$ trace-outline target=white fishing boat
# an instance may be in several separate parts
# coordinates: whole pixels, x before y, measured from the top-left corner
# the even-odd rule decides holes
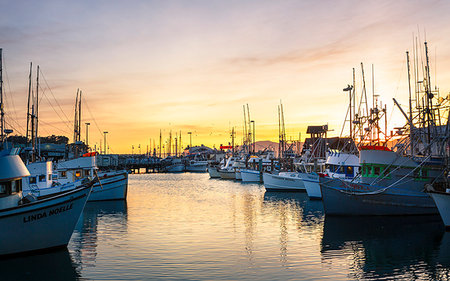
[[[260,170],[245,169],[241,169],[240,172],[242,178],[242,182],[256,182],[258,183],[263,181],[262,176],[262,172],[258,171]]]
[[[22,198],[22,178],[29,176],[29,173],[19,156],[15,155],[3,155],[0,159],[0,165],[2,168],[0,171],[0,227],[2,230],[0,233],[0,255],[6,255],[21,254],[27,252],[43,251],[67,246],[77,222],[88,198],[92,187],[92,183],[86,179],[78,188],[49,195],[45,198],[38,200],[34,200],[29,196]]]
[[[235,174],[235,169],[233,166],[234,162],[238,159],[235,159],[237,158],[232,156],[227,159],[226,163],[223,168],[220,168],[218,172],[219,172],[221,178],[224,179],[236,179]]]
[[[180,173],[184,171],[185,170],[185,166],[181,158],[170,156],[169,156],[165,158],[161,161],[165,166],[164,169],[165,172],[172,173]]]
[[[314,172],[311,166],[311,164],[307,172],[301,174],[305,187],[307,193],[310,198],[315,199],[321,199],[322,197],[319,179],[320,175],[324,175],[328,176],[332,178],[339,178],[345,180],[353,180],[359,172],[360,165],[358,156],[353,154],[336,151],[331,151],[328,155],[325,167],[321,167],[321,170]]]
[[[56,181],[60,184],[68,184],[82,178],[93,178],[97,176],[99,180],[94,185],[89,201],[114,200],[125,200],[127,196],[128,182],[128,172],[124,170],[105,172],[99,172],[96,163],[96,156],[86,156],[64,161],[61,161],[56,164],[56,170],[57,174]]]
[[[263,180],[266,190],[283,191],[305,191],[305,187],[303,183],[302,178],[300,177],[298,172],[281,172],[278,174],[273,174],[265,172],[263,175]]]
[[[208,166],[208,168],[207,169],[210,176],[210,178],[220,178],[220,173],[219,175],[218,167],[216,166]]]
[[[190,160],[186,166],[186,171],[189,172],[206,172],[208,163],[206,160]]]
[[[437,207],[443,222],[447,230],[450,230],[450,190],[445,191],[447,192],[440,192],[434,191],[429,193],[430,195],[433,199]]]

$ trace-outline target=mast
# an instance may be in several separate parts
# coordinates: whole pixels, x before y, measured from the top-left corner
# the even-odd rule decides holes
[[[414,137],[413,132],[412,113],[412,102],[411,91],[410,72],[410,66],[409,53],[407,50],[406,54],[407,58],[407,63],[408,79],[409,99],[409,116],[410,136],[410,150],[411,156],[415,156],[413,155],[414,151]]]
[[[5,141],[4,140],[4,113],[3,94],[3,74],[2,76],[3,70],[3,65],[2,52],[2,48],[0,48],[0,112],[0,125],[1,135],[0,133],[1,142]]]
[[[159,146],[159,156],[161,159],[162,145],[162,133],[160,128]]]
[[[82,95],[82,91],[80,90],[79,100],[78,109],[79,107],[78,112],[78,126],[77,130],[78,136],[77,134],[78,140],[79,141],[81,141],[81,107]]]
[[[78,112],[77,114],[78,108],[78,103],[79,89],[77,89],[76,100],[75,104],[74,127],[74,137],[73,139],[74,143],[77,142],[77,137],[78,123],[77,118],[78,120]]]
[[[243,142],[244,142],[243,144],[245,148],[249,151],[250,151],[249,147],[248,146],[248,139],[247,124],[245,108],[245,105],[243,105],[244,122],[244,135]]]
[[[36,105],[35,124],[35,133],[34,131],[35,137],[35,143],[36,141],[35,147],[37,147],[40,155],[40,148],[41,147],[37,146],[38,140],[38,128],[39,110],[39,65],[37,66],[36,87]]]
[[[27,110],[27,124],[26,137],[27,145],[29,142],[29,132],[31,125],[30,120],[31,122],[30,110],[31,91],[32,67],[32,62],[30,62],[29,81],[28,93]]]

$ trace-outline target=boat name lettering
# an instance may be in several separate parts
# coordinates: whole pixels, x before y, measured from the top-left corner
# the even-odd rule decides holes
[[[47,212],[46,211],[41,213],[34,214],[23,217],[23,222],[26,223],[38,220],[44,218],[48,216],[56,215],[69,210],[73,208],[73,203],[53,209]]]
[[[363,185],[352,183],[341,183],[340,187],[343,188],[350,188],[356,190],[361,190],[368,191],[371,189],[368,187]]]

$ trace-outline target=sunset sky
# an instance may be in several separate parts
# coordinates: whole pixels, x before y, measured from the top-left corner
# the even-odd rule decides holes
[[[236,126],[240,141],[243,124],[242,106],[249,103],[251,119],[256,123],[256,139],[277,141],[278,137],[278,105],[283,102],[288,137],[306,137],[306,126],[328,124],[332,131],[328,135],[339,135],[349,100],[342,89],[352,82],[352,68],[356,68],[357,79],[360,86],[360,63],[364,62],[368,92],[372,94],[372,63],[375,70],[375,91],[388,106],[391,128],[406,122],[392,103],[393,96],[406,108],[407,94],[406,50],[412,50],[414,36],[429,43],[434,87],[437,83],[442,94],[450,92],[450,1],[194,1],[11,1],[3,0],[0,35],[4,58],[3,76],[8,124],[19,134],[24,134],[26,125],[26,104],[29,64],[41,65],[40,135],[62,134],[72,138],[74,105],[77,88],[83,91],[83,122],[91,122],[89,144],[99,146],[103,131],[108,131],[108,142],[112,153],[131,153],[131,147],[141,145],[143,153],[150,140],[158,141],[160,128],[167,139],[170,130],[182,133],[183,143],[188,145],[191,130],[194,145],[217,145],[228,143],[230,127]],[[86,138],[84,126],[81,139]]]

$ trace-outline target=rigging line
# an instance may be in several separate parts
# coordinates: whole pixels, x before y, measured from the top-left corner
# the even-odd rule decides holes
[[[91,117],[94,122],[94,123],[100,134],[101,135],[103,134],[102,130],[101,130],[96,121],[96,120],[93,115],[90,109],[86,96],[84,96],[85,104]]]
[[[65,111],[63,111],[61,106],[58,101],[55,97],[52,90],[51,89],[47,81],[43,72],[42,73],[42,69],[39,70],[39,71],[44,81],[52,96],[56,103],[66,119],[67,122],[70,123],[72,122],[70,120],[65,113]]]
[[[71,134],[72,133],[71,131],[67,131],[60,127],[58,127],[54,125],[53,125],[50,123],[43,121],[39,121],[42,123],[47,126],[49,126],[61,131],[67,134]]]
[[[23,135],[22,131],[17,129],[18,128],[16,128],[11,124],[7,121],[5,120],[6,125],[7,125],[13,129],[13,130],[17,132],[21,135]]]
[[[401,68],[401,72],[399,77],[397,81],[397,85],[396,90],[394,93],[394,98],[396,97],[400,86],[399,85],[400,83],[406,67],[405,68],[406,62],[404,58],[402,62],[403,67]],[[388,122],[387,120],[388,126],[393,125],[391,124],[392,120],[392,116],[394,112],[395,107],[392,107],[389,117]],[[388,133],[386,132],[385,132],[386,134]],[[385,117],[386,119],[386,116]]]
[[[16,119],[18,119],[17,113],[13,97],[12,98],[12,93],[11,91],[9,77],[6,66],[6,61],[3,57],[3,67],[5,74],[7,83],[8,91],[9,94],[11,99],[13,111]]]
[[[59,113],[57,111],[48,97],[46,93],[45,89],[42,89],[42,94],[41,96],[45,96],[45,97],[52,108],[57,115],[63,123],[64,124],[66,125],[69,130],[71,130],[71,128],[68,123],[64,120],[63,119]],[[42,100],[43,97],[41,97]]]
[[[17,125],[21,130],[25,131],[25,130],[19,122],[18,124],[18,121],[16,119],[12,118],[8,118],[8,120],[12,121],[12,122],[16,124],[14,125]]]

